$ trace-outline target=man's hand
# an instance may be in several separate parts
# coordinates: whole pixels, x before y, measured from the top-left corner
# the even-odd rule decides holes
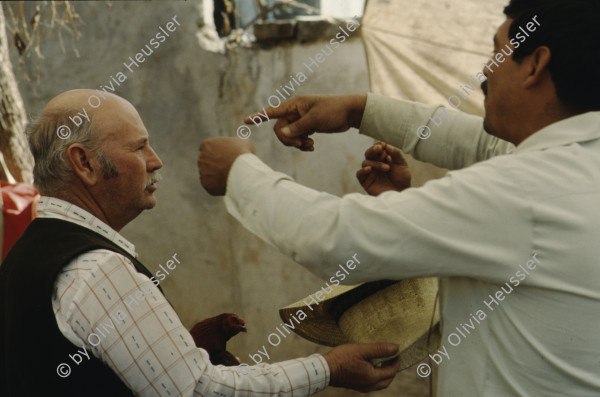
[[[200,176],[200,180],[202,185],[208,193],[214,196],[221,196],[225,194],[229,172],[234,161],[239,155],[247,153],[255,153],[254,147],[250,140],[243,140],[238,138],[226,137],[206,138],[201,144],[199,149],[200,153],[197,163]]]
[[[343,96],[298,96],[283,102],[276,108],[269,107],[262,113],[255,113],[244,120],[246,124],[252,124],[251,118],[259,117],[263,121],[270,119],[278,119],[274,127],[274,131],[281,142],[287,146],[294,146],[304,151],[314,151],[314,141],[308,136],[316,132],[343,132],[352,127],[359,129],[366,103],[366,95],[345,95]]]
[[[376,369],[371,363],[370,359],[391,357],[398,352],[398,345],[390,343],[377,343],[375,344],[350,344],[340,345],[324,355],[330,369],[330,386],[337,387],[342,387],[355,390],[363,393],[387,388],[390,384],[395,376],[401,363],[398,357],[386,365]]]
[[[401,191],[411,186],[411,174],[407,164],[400,150],[391,145],[381,142],[377,142],[365,151],[365,159],[362,164],[362,168],[357,171],[356,175],[359,182],[368,194],[376,196],[388,190]]]

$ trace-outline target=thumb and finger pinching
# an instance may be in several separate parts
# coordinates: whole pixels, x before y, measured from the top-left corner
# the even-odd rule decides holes
[[[392,343],[374,343],[372,344],[367,344],[363,345],[363,356],[368,359],[383,358],[389,357],[397,353],[399,349],[399,345]]]

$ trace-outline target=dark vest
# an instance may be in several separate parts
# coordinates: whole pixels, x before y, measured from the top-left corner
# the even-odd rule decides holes
[[[85,396],[132,396],[133,394],[110,368],[94,357],[90,350],[86,349],[91,359],[84,357],[79,366],[68,356],[82,350],[63,336],[57,325],[51,302],[54,283],[61,269],[77,256],[91,250],[101,248],[120,253],[131,260],[137,271],[151,277],[150,272],[136,259],[111,241],[88,229],[64,220],[38,218],[33,221],[10,251],[0,267],[0,396],[39,396],[43,395],[80,397]],[[71,367],[70,376],[62,378],[57,373],[57,367],[63,362]]]

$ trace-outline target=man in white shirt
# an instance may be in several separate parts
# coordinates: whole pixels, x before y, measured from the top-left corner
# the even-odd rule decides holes
[[[148,132],[134,107],[124,99],[108,94],[95,109],[85,108],[97,91],[73,90],[57,96],[44,109],[39,119],[29,127],[29,141],[35,161],[34,180],[42,196],[38,215],[9,253],[0,270],[0,392],[3,396],[38,396],[42,395],[79,396],[137,395],[146,396],[307,396],[323,390],[329,385],[368,391],[386,388],[397,372],[399,360],[386,367],[376,369],[368,359],[394,355],[398,347],[393,344],[350,344],[337,347],[323,356],[319,354],[278,363],[256,366],[239,373],[237,368],[211,365],[207,351],[196,347],[192,338],[160,290],[159,283],[137,259],[136,247],[117,232],[142,212],[155,206],[154,191],[162,163],[149,144]],[[176,253],[166,265],[170,268],[185,257]]]
[[[232,138],[215,138],[203,141],[198,164],[203,186],[213,195],[224,195],[228,211],[248,229],[324,279],[351,252],[357,252],[372,266],[354,270],[344,282],[440,276],[441,351],[432,356],[439,369],[438,396],[596,396],[600,394],[600,294],[599,290],[600,180],[600,82],[596,68],[600,61],[599,2],[577,0],[512,0],[505,10],[507,18],[494,36],[494,50],[507,56],[501,65],[484,69],[485,119],[451,111],[448,119],[438,128],[430,121],[445,114],[444,108],[390,99],[376,95],[332,96],[301,96],[282,103],[277,109],[267,109],[267,117],[279,119],[273,128],[281,142],[306,150],[313,150],[312,132],[344,132],[350,127],[360,128],[360,132],[394,145],[418,159],[452,170],[444,178],[400,192],[386,191],[375,197],[352,193],[340,198],[295,184],[288,176],[271,170],[254,155],[250,142]],[[371,172],[383,181],[397,163],[379,160],[381,149],[370,148],[358,176],[362,184]],[[535,17],[540,26],[519,49],[513,41],[521,26]],[[416,132],[424,124],[434,131],[428,139],[420,139]]]

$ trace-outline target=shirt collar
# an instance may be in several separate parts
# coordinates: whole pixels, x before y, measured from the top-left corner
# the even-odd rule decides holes
[[[116,231],[96,217],[76,205],[58,198],[46,196],[41,196],[37,210],[39,218],[53,218],[68,221],[87,228],[99,234],[108,239],[123,249],[136,258],[138,257],[134,244],[131,243]]]
[[[600,137],[600,112],[596,111],[586,113],[568,118],[557,122],[543,128],[530,136],[523,141],[514,149],[512,153],[518,153],[526,151],[544,149],[556,146],[562,146],[578,142],[582,142],[599,139]]]

